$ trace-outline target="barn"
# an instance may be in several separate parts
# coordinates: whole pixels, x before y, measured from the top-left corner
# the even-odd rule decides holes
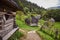
[[[0,0],[0,40],[7,40],[17,29],[18,31],[18,27],[16,26],[15,19],[16,11],[20,10],[21,11],[22,11],[22,7],[18,5],[17,4],[14,0]]]

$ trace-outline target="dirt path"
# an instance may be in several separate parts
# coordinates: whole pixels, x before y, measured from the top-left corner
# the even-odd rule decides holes
[[[41,40],[41,39],[37,33],[35,32],[37,31],[30,31],[26,33],[25,36],[20,39],[21,40]]]
[[[41,39],[37,33],[35,32],[37,31],[29,31],[27,34],[27,40],[41,40]]]

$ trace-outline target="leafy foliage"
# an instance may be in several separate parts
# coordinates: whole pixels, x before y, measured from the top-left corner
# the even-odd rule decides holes
[[[42,13],[40,12],[44,10],[47,10],[42,7],[39,7],[37,4],[29,2],[30,1],[24,0],[15,0],[16,3],[20,6],[22,6],[25,14],[29,12],[34,12],[38,14]]]
[[[59,19],[60,15],[60,9],[54,9],[52,10],[48,10],[46,16],[46,17],[51,18],[51,17],[55,19],[56,21],[60,21],[60,17]]]

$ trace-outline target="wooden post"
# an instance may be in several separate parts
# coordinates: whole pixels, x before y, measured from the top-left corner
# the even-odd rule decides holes
[[[17,28],[15,17],[16,16],[16,12],[12,12],[12,13],[14,20],[14,28]]]

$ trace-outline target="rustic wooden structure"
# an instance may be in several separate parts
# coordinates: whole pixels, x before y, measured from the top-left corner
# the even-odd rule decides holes
[[[18,6],[14,0],[0,0],[0,40],[6,40],[19,28],[16,26],[15,19],[16,11],[18,10],[22,10],[22,7]]]
[[[27,18],[25,19],[25,23],[30,26],[38,26],[38,21],[40,20],[41,16],[40,15],[36,16],[31,15],[31,18]]]

